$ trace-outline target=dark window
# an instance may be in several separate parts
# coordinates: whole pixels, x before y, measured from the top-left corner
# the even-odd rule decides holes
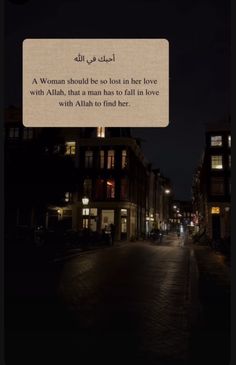
[[[18,138],[19,138],[19,127],[11,127],[9,130],[9,138],[13,139]]]
[[[124,200],[128,198],[128,179],[126,178],[122,178],[121,181],[121,199]]]
[[[105,165],[105,159],[104,152],[102,149],[100,152],[100,168],[103,169],[104,169]]]
[[[91,197],[92,193],[92,179],[85,179],[84,182],[83,187],[83,191],[85,196]]]
[[[212,177],[211,180],[211,194],[214,195],[224,195],[224,178],[222,177]]]
[[[91,150],[85,152],[85,167],[88,168],[92,168],[93,164],[93,151],[89,151]]]
[[[104,195],[103,193],[104,189],[104,180],[102,179],[98,179],[96,180],[95,189],[95,199],[103,199]]]
[[[23,139],[32,139],[33,137],[33,128],[24,128],[23,133]]]

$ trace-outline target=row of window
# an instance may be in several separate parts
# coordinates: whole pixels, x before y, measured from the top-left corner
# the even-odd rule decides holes
[[[94,196],[95,200],[100,200],[105,198],[108,199],[114,199],[116,196],[116,187],[115,180],[113,179],[98,179],[95,181],[94,192]],[[128,180],[125,176],[124,178],[121,178],[120,197],[121,200],[124,200],[128,198]],[[92,197],[93,188],[92,179],[85,179],[84,181],[83,188],[84,194],[89,197]]]
[[[8,135],[10,139],[18,139],[20,136],[20,128],[18,127],[10,127],[8,133]],[[28,139],[33,139],[33,128],[25,128],[23,129],[23,133],[22,135],[23,139],[27,140]]]
[[[223,169],[223,156],[221,155],[212,155],[211,158],[211,168],[214,169]],[[231,155],[228,155],[228,167],[231,168]]]
[[[108,149],[106,161],[105,158],[105,152],[104,150],[100,150],[99,155],[99,165],[101,169],[107,168],[108,169],[114,169],[115,167],[115,150],[109,150]],[[92,150],[88,150],[86,151],[85,152],[85,168],[92,168],[93,166],[94,153]],[[70,141],[72,142],[66,142],[66,147],[65,154],[68,155],[75,155],[76,151],[76,146],[75,142]],[[127,165],[127,152],[126,150],[122,150],[121,155],[121,167],[126,169]]]
[[[223,140],[222,135],[218,135],[214,136],[211,136],[211,146],[214,147],[219,147],[223,145]],[[231,135],[228,135],[228,147],[231,147]]]
[[[20,136],[20,127],[10,127],[9,130],[8,134],[9,138],[14,139],[18,139]],[[33,137],[33,128],[24,128],[23,131],[23,139],[32,139]],[[105,127],[98,127],[97,130],[97,137],[100,138],[105,138]]]

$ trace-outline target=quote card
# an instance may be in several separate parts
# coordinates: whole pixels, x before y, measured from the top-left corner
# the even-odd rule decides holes
[[[105,127],[166,127],[169,122],[169,42],[165,39],[26,39],[23,43],[23,124],[27,127],[93,127],[101,125]]]

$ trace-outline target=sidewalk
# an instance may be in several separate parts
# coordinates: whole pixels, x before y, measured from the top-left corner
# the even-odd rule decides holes
[[[198,269],[199,282],[198,289],[200,305],[197,321],[193,330],[190,343],[191,349],[191,364],[207,363],[222,364],[228,364],[230,360],[230,269],[227,264],[225,256],[212,251],[209,247],[203,246],[199,246],[189,243],[194,252]]]

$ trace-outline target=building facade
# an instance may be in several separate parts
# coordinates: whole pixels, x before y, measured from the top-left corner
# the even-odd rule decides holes
[[[195,224],[198,228],[199,231],[204,231],[210,240],[225,239],[230,237],[230,233],[231,189],[231,141],[230,124],[226,122],[221,124],[208,125],[206,129],[206,140],[205,149],[200,166],[197,169],[194,176],[193,185],[193,204],[195,216]]]
[[[151,166],[145,159],[139,141],[131,136],[130,128],[26,128],[22,125],[20,111],[14,108],[7,110],[5,131],[6,135],[6,199],[8,203],[6,207],[6,219],[8,231],[17,226],[33,227],[40,225],[52,231],[58,224],[69,230],[78,231],[85,229],[100,233],[113,225],[116,240],[133,239],[146,236],[153,226],[158,226],[168,221],[169,201],[166,191],[169,191],[169,181],[160,174],[159,170],[152,170]]]

